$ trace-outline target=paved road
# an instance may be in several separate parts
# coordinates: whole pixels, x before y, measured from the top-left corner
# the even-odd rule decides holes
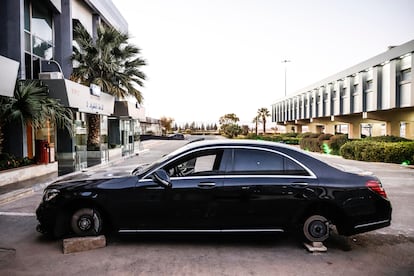
[[[62,242],[47,240],[35,231],[36,221],[34,211],[41,198],[41,191],[20,200],[0,206],[0,275],[71,275],[75,274],[98,275],[267,275],[408,275],[414,275],[414,170],[394,164],[370,163],[346,160],[336,157],[316,155],[330,163],[338,163],[353,169],[373,172],[380,177],[394,207],[392,226],[384,229],[347,238],[336,236],[325,242],[329,249],[327,253],[319,254],[308,254],[297,238],[285,235],[178,235],[140,235],[130,237],[120,236],[109,237],[108,247],[102,249],[66,255],[62,255]],[[100,167],[84,173],[87,175],[128,174],[137,165],[150,162],[184,144],[186,141],[146,141],[143,146],[148,150],[139,155],[109,167]]]

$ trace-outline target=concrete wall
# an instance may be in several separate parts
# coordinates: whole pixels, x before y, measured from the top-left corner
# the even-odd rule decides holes
[[[42,165],[38,165],[26,166],[23,167],[0,172],[1,181],[0,186],[3,186],[14,183],[18,183],[30,179],[53,173],[57,173],[58,169],[58,163],[56,162]]]

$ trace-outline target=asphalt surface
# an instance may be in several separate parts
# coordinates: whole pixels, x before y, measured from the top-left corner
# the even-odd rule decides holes
[[[414,275],[414,169],[393,164],[371,163],[347,160],[337,157],[316,154],[315,156],[329,163],[336,163],[356,171],[371,171],[380,178],[393,205],[393,221],[390,227],[347,238],[335,235],[325,243],[329,252],[313,254],[307,252],[298,237],[285,234],[275,235],[152,235],[115,236],[108,237],[108,244],[105,248],[66,255],[62,254],[62,240],[47,240],[34,230],[37,224],[34,212],[42,196],[42,191],[34,191],[23,198],[0,206],[0,275],[72,275],[76,274],[95,275],[327,275]],[[126,159],[119,163],[94,168],[82,173],[85,177],[95,177],[101,175],[114,175],[129,174],[137,165],[151,162],[155,159],[186,143],[186,141],[152,141],[144,142],[145,151],[138,156]]]

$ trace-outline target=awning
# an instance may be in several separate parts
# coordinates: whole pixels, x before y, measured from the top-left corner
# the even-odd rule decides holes
[[[106,93],[100,93],[99,96],[92,95],[90,88],[72,81],[65,79],[52,79],[48,80],[42,80],[49,88],[50,96],[54,98],[59,99],[64,106],[77,109],[81,112],[96,114],[106,115],[110,115],[114,113],[114,104],[115,100],[114,96],[110,95]]]
[[[19,66],[19,62],[16,61],[5,57],[0,55],[0,72],[1,70],[0,79],[0,95],[3,96],[13,97],[16,83]]]
[[[145,109],[141,107],[139,107],[135,104],[131,102],[127,101],[115,101],[114,113],[113,115],[117,117],[126,117],[134,119],[145,119]]]

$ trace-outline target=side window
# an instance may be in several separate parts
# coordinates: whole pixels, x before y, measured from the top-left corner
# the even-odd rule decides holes
[[[284,175],[309,175],[305,169],[295,162],[279,154],[271,152],[261,150],[247,149],[235,149],[233,157],[233,167],[230,171],[237,174],[261,174]]]
[[[207,150],[193,153],[180,158],[172,163],[168,164],[164,168],[171,177],[199,176],[204,176],[209,175],[218,174],[223,153],[223,150]]]
[[[297,163],[289,159],[284,157],[284,174],[289,175],[296,175],[305,176],[309,176],[309,172]]]

